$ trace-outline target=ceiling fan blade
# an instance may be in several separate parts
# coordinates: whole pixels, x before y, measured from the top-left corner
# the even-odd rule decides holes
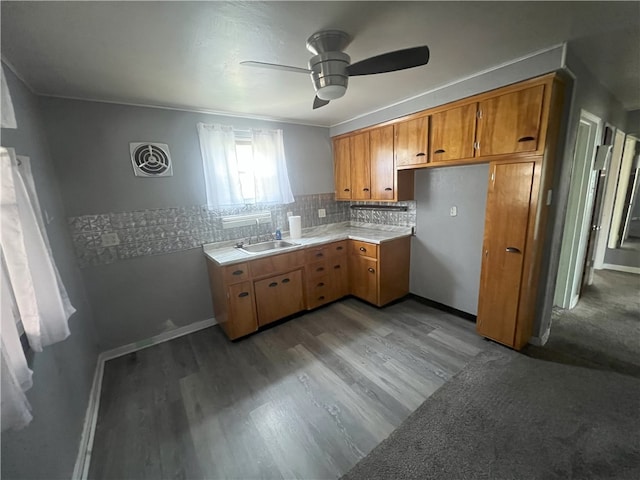
[[[321,107],[326,105],[330,103],[330,101],[328,100],[323,100],[316,96],[313,103],[313,108],[314,110]]]
[[[239,63],[244,66],[272,69],[278,70],[289,71],[297,73],[303,73],[308,74],[312,72],[307,69],[291,66],[263,62],[253,61],[243,61]]]
[[[426,46],[420,46],[391,52],[372,57],[355,63],[348,66],[346,70],[349,76],[354,76],[376,74],[389,72],[411,68],[427,64],[429,60],[429,48]]]

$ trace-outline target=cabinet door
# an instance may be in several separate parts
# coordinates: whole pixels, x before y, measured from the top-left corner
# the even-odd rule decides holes
[[[416,165],[423,165],[428,163],[428,117],[424,116],[416,119],[398,123],[394,125],[395,137],[395,143],[394,147],[395,151],[396,167]]]
[[[477,331],[482,335],[509,346],[514,344],[525,251],[532,184],[534,171],[534,162],[506,164],[492,164],[487,201],[477,321]]]
[[[395,183],[394,154],[394,128],[391,124],[390,126],[373,130],[369,132],[370,138],[371,179],[371,199],[376,200],[394,200],[395,196],[395,192],[394,183]]]
[[[302,278],[301,270],[296,270],[288,273],[272,277],[259,281],[255,282],[255,290],[258,324],[261,326],[283,318],[303,310],[304,308],[304,300]]]
[[[349,294],[349,289],[348,266],[347,256],[342,256],[332,259],[329,263],[330,278],[332,289],[333,299],[339,299]]]
[[[429,144],[431,152],[431,162],[437,162],[468,158],[472,158],[474,154],[475,126],[476,126],[477,103],[474,103],[434,114],[431,118],[431,135]]]
[[[378,265],[376,260],[367,257],[355,255],[349,255],[349,280],[351,293],[355,296],[373,304],[378,304],[377,285],[377,271]]]
[[[256,331],[258,327],[256,317],[254,299],[252,293],[252,286],[250,281],[240,283],[229,286],[227,290],[228,312],[228,318],[230,319],[232,332],[230,338],[238,338]]]
[[[351,200],[351,174],[350,141],[350,137],[345,137],[334,141],[334,174],[335,192],[336,200]]]
[[[358,200],[367,200],[371,198],[370,148],[369,141],[369,132],[366,132],[350,137],[351,169],[351,199]]]
[[[539,85],[489,99],[480,103],[479,107],[478,132],[478,154],[483,156],[534,151],[537,149],[540,129],[542,106],[544,94],[544,85]]]

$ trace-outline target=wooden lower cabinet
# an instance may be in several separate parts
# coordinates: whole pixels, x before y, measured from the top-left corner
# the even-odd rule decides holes
[[[516,347],[516,329],[528,327],[522,324],[524,319],[520,313],[520,306],[523,295],[527,295],[528,285],[523,283],[524,269],[529,246],[527,241],[535,222],[530,209],[536,162],[491,164],[487,201],[477,321],[477,330],[479,334],[511,347]]]
[[[379,245],[366,242],[351,240],[349,251],[349,286],[351,294],[377,306],[382,306],[409,294],[409,273],[411,237],[406,237],[380,243]]]
[[[283,318],[305,309],[302,275],[302,270],[296,270],[291,272],[257,281],[254,284],[258,325],[262,326]]]
[[[284,254],[274,255],[227,266],[221,266],[207,259],[216,320],[230,339],[235,339],[251,334],[263,326],[304,310],[316,308],[351,294],[377,306],[386,304],[407,294],[409,289],[410,236],[379,244],[350,240],[345,240]]]

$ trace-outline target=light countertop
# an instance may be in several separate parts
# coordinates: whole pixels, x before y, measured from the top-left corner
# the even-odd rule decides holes
[[[297,244],[292,247],[256,253],[248,253],[234,247],[235,242],[222,242],[203,245],[204,254],[210,259],[221,265],[228,265],[305,248],[348,239],[357,240],[377,244],[412,235],[413,231],[412,227],[403,227],[351,222],[341,223],[303,229],[301,238],[295,239],[290,239],[289,235],[283,235],[282,239]]]

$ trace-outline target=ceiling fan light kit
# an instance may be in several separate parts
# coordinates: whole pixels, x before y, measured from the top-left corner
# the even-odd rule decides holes
[[[297,67],[250,61],[240,62],[244,65],[304,73],[310,73],[316,96],[313,103],[313,109],[319,108],[338,98],[342,97],[346,92],[349,76],[367,75],[390,72],[425,65],[429,60],[429,50],[427,46],[415,47],[382,54],[351,64],[350,56],[342,51],[351,43],[352,38],[345,32],[338,30],[327,30],[314,33],[307,40],[306,47],[314,55],[309,61],[309,70]]]

